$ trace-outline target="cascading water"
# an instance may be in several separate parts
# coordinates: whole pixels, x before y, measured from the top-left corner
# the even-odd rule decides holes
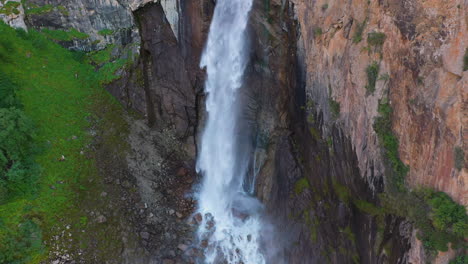
[[[242,110],[239,94],[247,61],[246,30],[250,10],[252,6],[252,0],[218,0],[211,25],[207,43],[201,62],[201,67],[206,67],[207,73],[207,79],[205,89],[208,95],[206,101],[207,119],[201,141],[201,146],[196,168],[204,177],[199,196],[199,211],[204,217],[198,231],[199,241],[206,241],[204,259],[206,263],[228,263],[261,264],[266,262],[260,248],[260,239],[261,221],[260,216],[261,204],[254,198],[250,196],[244,186],[251,186],[251,183],[245,183],[251,157],[248,140],[245,140],[245,133],[240,116]]]

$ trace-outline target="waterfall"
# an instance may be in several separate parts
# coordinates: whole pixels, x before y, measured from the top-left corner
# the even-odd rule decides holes
[[[250,10],[252,6],[252,0],[218,0],[216,6],[207,42],[200,66],[206,67],[207,77],[205,88],[207,95],[206,103],[207,119],[201,140],[200,151],[197,162],[197,171],[204,177],[199,195],[199,213],[204,217],[198,231],[198,239],[205,242],[205,250],[204,254],[206,263],[226,263],[263,264],[265,260],[259,246],[261,225],[260,212],[263,206],[243,187],[253,185],[245,182],[247,171],[251,162],[251,147],[241,118],[242,104],[239,95],[242,86],[244,70],[248,62],[246,38],[246,29]]]

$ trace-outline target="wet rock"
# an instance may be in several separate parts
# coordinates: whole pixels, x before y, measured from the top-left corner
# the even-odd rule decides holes
[[[182,167],[183,168],[179,168],[177,172],[177,176],[179,176],[179,177],[187,175],[188,171],[186,168]]]
[[[232,212],[233,216],[243,221],[248,218],[249,215],[248,214],[235,209],[234,207],[232,210]]]
[[[184,244],[179,244],[178,247],[178,249],[185,252],[188,248],[188,246]]]
[[[206,229],[209,230],[210,230],[214,227],[215,223],[213,220],[210,220],[206,222]]]
[[[145,239],[143,240],[148,240],[150,238],[150,234],[147,232],[141,232],[140,234],[141,238]]]
[[[208,247],[208,240],[204,239],[206,240],[202,240],[200,244],[201,247],[204,248]]]
[[[197,224],[201,224],[202,220],[203,222],[203,217],[202,217],[201,213],[197,213],[193,218],[196,222]]]

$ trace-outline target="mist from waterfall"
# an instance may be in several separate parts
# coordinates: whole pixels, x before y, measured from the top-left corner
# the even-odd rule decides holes
[[[261,264],[265,263],[265,259],[260,249],[260,231],[262,227],[260,217],[261,205],[248,191],[243,186],[252,186],[252,183],[246,183],[246,177],[251,161],[251,145],[246,137],[249,133],[243,125],[240,116],[242,105],[239,95],[242,86],[244,71],[248,62],[248,51],[246,39],[246,29],[250,10],[252,6],[252,0],[218,0],[213,17],[207,42],[200,66],[206,67],[207,77],[205,88],[207,94],[206,103],[207,118],[201,140],[200,151],[197,162],[197,171],[203,175],[203,180],[199,196],[199,212],[203,217],[203,221],[198,230],[199,241],[206,241],[205,258],[205,263],[228,263]]]

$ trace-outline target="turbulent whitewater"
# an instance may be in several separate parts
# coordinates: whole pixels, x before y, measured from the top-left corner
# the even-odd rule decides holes
[[[203,216],[203,222],[198,231],[199,241],[206,241],[205,258],[206,263],[228,263],[263,264],[265,260],[260,249],[259,237],[261,226],[260,213],[262,205],[243,187],[252,185],[246,182],[246,177],[251,159],[250,148],[240,116],[242,111],[242,103],[239,97],[242,85],[244,71],[248,62],[246,38],[246,29],[250,10],[252,6],[252,0],[218,0],[216,6],[206,46],[201,62],[201,67],[206,68],[207,76],[205,87],[207,95],[206,104],[207,118],[201,141],[200,151],[197,162],[197,171],[203,175],[203,180],[199,196],[199,211]]]

